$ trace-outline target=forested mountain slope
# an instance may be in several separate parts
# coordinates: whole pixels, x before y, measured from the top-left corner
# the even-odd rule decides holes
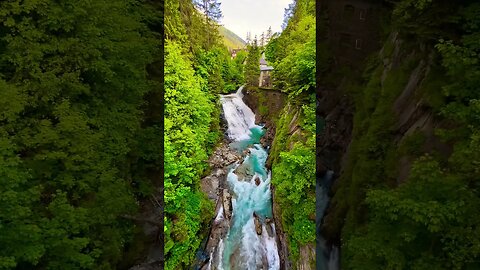
[[[480,199],[478,193],[479,136],[478,105],[480,80],[479,47],[480,5],[474,1],[447,2],[443,1],[418,1],[404,0],[373,7],[366,12],[375,11],[379,16],[372,18],[378,27],[382,48],[373,52],[364,65],[338,64],[342,61],[332,62],[331,71],[324,72],[320,82],[325,91],[322,96],[330,95],[345,112],[352,112],[351,126],[337,110],[323,111],[326,127],[321,147],[335,149],[326,142],[334,142],[339,130],[352,130],[351,139],[346,138],[347,153],[336,152],[342,157],[334,164],[323,163],[326,168],[335,169],[339,177],[333,190],[334,197],[324,221],[323,234],[332,241],[342,245],[341,260],[343,269],[479,269],[479,251]],[[344,7],[336,11],[331,1],[324,8],[330,33],[335,31],[330,15],[334,12],[344,12]],[[335,41],[327,34],[328,45],[335,46]],[[321,99],[320,106],[329,107],[327,99]],[[343,56],[339,53],[332,55],[338,60]],[[327,161],[329,156],[323,154],[322,159]]]
[[[237,49],[246,47],[246,43],[243,39],[233,32],[223,26],[219,26],[219,31],[223,38],[223,41],[226,47],[230,49]]]

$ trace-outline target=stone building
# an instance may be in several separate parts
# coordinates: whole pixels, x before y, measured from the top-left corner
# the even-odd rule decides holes
[[[379,49],[379,30],[378,25],[381,3],[377,0],[328,0],[322,2],[321,9],[327,12],[329,25],[327,37],[331,46],[334,51],[335,59],[338,65],[342,65],[346,64],[350,66],[359,64],[371,53]]]
[[[264,57],[264,55],[261,56],[259,63],[260,68],[259,87],[263,87],[268,88],[272,87],[271,78],[271,72],[274,68],[270,66],[269,66]]]

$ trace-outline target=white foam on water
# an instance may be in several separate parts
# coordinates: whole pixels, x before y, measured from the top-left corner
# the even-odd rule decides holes
[[[223,239],[220,239],[218,246],[218,250],[217,254],[220,256],[218,256],[217,269],[220,270],[224,270],[223,266],[223,262],[224,244]]]
[[[255,127],[255,115],[251,109],[243,102],[242,98],[241,89],[238,90],[240,91],[235,94],[225,95],[221,95],[220,99],[224,113],[228,126],[227,134],[231,140],[237,141],[248,140],[250,137],[251,133],[250,129]]]
[[[224,219],[224,214],[223,205],[221,205],[219,210],[216,216],[215,221],[216,222],[218,222]]]
[[[277,243],[275,237],[274,237],[276,235],[275,228],[274,224],[264,224],[262,228],[263,244],[266,249],[266,253],[268,264],[268,269],[271,270],[276,270],[280,268],[280,259],[279,257]],[[273,237],[269,236],[265,226],[271,226],[273,233],[274,231],[274,235]]]
[[[242,227],[242,235],[243,233],[242,244],[241,255],[243,259],[246,269],[258,269],[258,266],[262,266],[262,254],[264,253],[264,249],[262,245],[259,237],[256,232],[253,217],[248,220],[248,222]]]

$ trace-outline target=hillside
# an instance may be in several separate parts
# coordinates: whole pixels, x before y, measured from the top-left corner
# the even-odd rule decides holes
[[[320,51],[318,61],[319,79],[318,112],[324,123],[317,145],[321,170],[316,170],[328,180],[328,171],[334,174],[334,183],[330,190],[328,181],[322,179],[320,183],[332,197],[321,225],[321,231],[327,245],[322,254],[332,254],[323,261],[330,263],[339,253],[342,270],[379,269],[480,269],[480,221],[479,172],[480,156],[479,85],[480,19],[480,5],[474,1],[394,1],[357,1],[347,9],[336,0],[321,1],[322,17],[328,18],[318,29],[325,29],[317,38]],[[334,38],[343,35],[343,40]]]
[[[223,36],[223,40],[225,45],[230,49],[238,48],[242,48],[246,46],[246,42],[241,38],[233,32],[226,28],[220,25],[219,30],[220,34]]]

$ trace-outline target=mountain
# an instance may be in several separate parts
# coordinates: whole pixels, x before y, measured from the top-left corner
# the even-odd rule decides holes
[[[246,42],[241,38],[233,32],[223,26],[220,26],[219,29],[220,34],[223,36],[224,44],[230,49],[242,48],[246,46]]]

